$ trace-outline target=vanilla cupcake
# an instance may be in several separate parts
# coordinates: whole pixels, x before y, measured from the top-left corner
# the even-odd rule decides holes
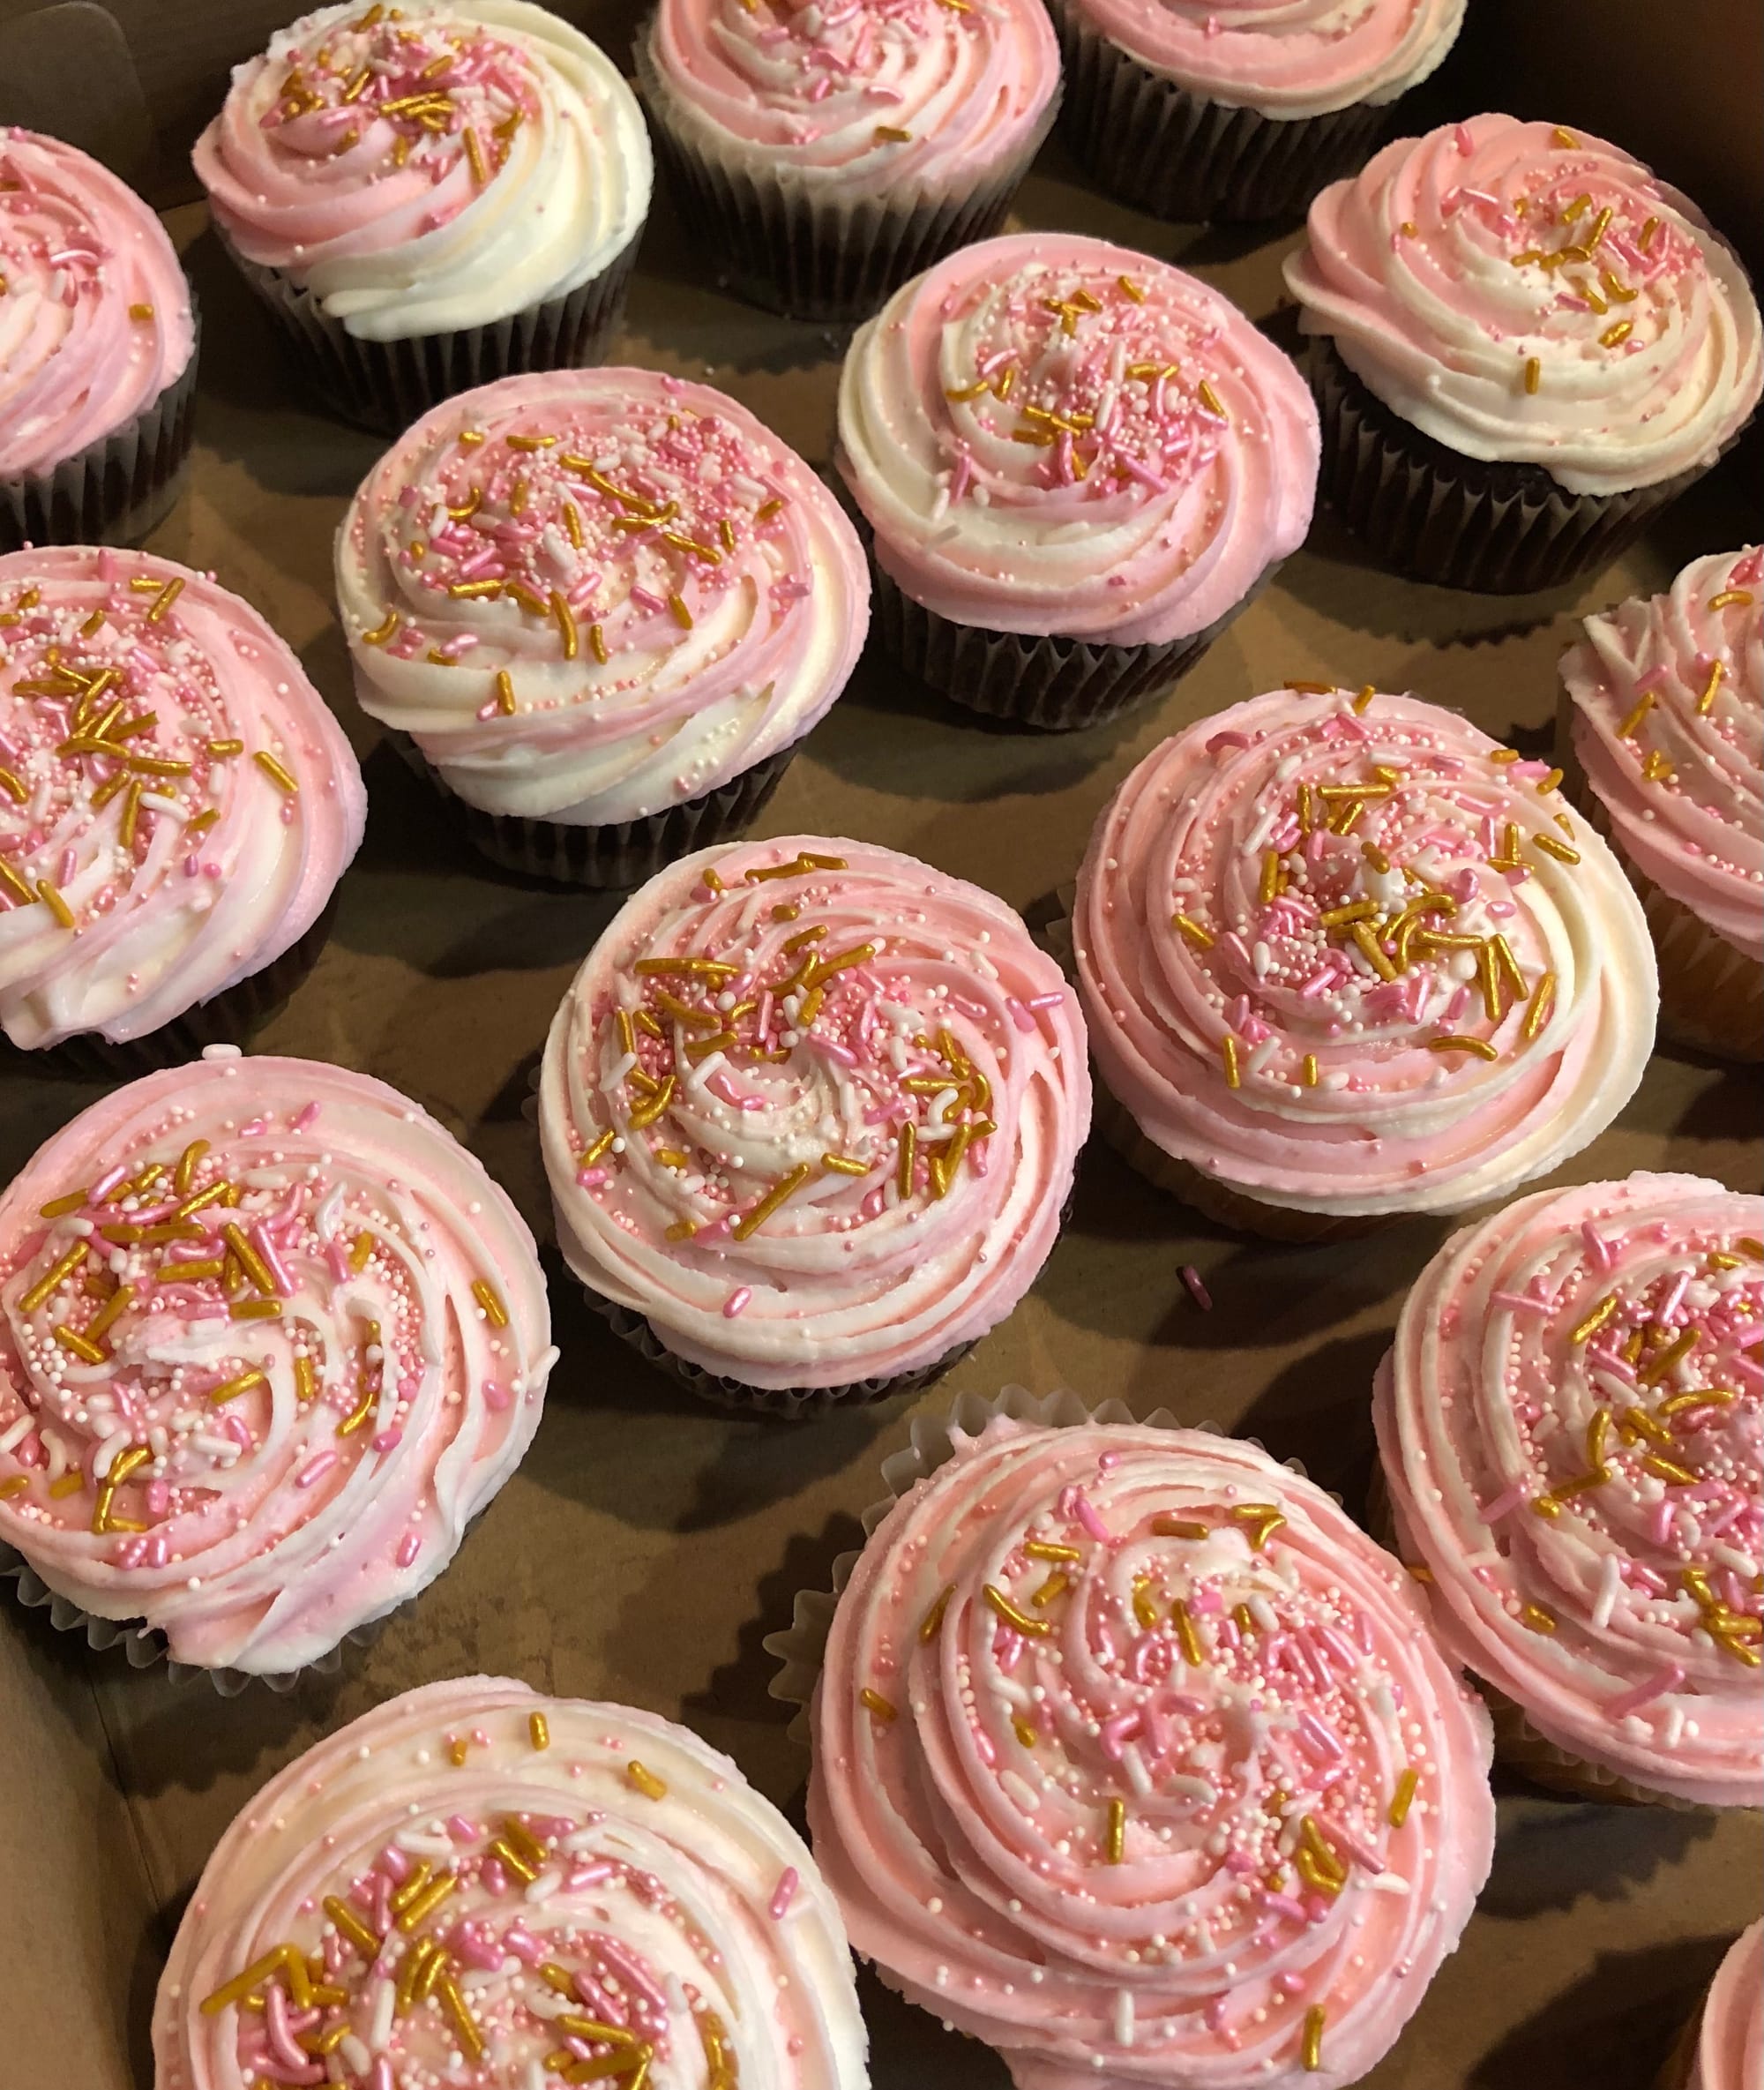
[[[864,558],[850,524],[811,467],[737,402],[706,386],[633,368],[512,378],[437,407],[391,448],[359,491],[336,541],[337,591],[363,708],[414,743],[429,771],[462,808],[467,837],[487,856],[513,869],[593,887],[634,884],[680,854],[739,834],[765,805],[803,739],[841,691],[862,648],[870,611]]]
[[[16,1576],[25,1601],[52,1604],[56,1624],[81,1622],[97,1648],[122,1637],[137,1667],[161,1656],[211,1672],[225,1689],[250,1677],[284,1678],[316,1662],[427,1586],[450,1562],[469,1523],[509,1478],[533,1438],[552,1362],[545,1283],[525,1223],[475,1157],[406,1097],[378,1082],[323,1063],[215,1053],[116,1090],[48,1142],[0,1197],[0,1304],[11,1335],[0,1368],[0,1570]]]
[[[1565,811],[1559,771],[1517,757],[1459,716],[1406,696],[1305,685],[1261,696],[1203,721],[1162,744],[1130,775],[1096,826],[1078,880],[1072,934],[1092,1050],[1112,1103],[1102,1127],[1143,1172],[1216,1219],[1279,1238],[1313,1239],[1403,1212],[1457,1212],[1503,1196],[1575,1154],[1608,1124],[1634,1091],[1652,1047],[1658,994],[1646,922],[1621,868],[1597,834]]]
[[[795,836],[698,853],[649,881],[605,930],[564,1000],[547,1041],[539,1097],[540,1128],[563,1255],[617,1330],[707,1397],[793,1413],[923,1385],[1014,1308],[1053,1247],[1089,1119],[1089,1084],[1076,998],[1009,908],[991,895],[907,857],[857,842]]]
[[[0,555],[29,544],[131,541],[146,534],[171,504],[191,446],[198,328],[191,293],[168,236],[150,206],[103,166],[71,145],[19,128],[0,129]]]
[[[1611,841],[1642,900],[1660,964],[1663,1026],[1672,1035],[1726,1059],[1764,1059],[1764,550],[1695,559],[1663,594],[1584,620],[1585,637],[1563,657],[1559,756],[1585,810]]]
[[[246,2090],[256,2082],[317,2082],[320,2075],[372,2089],[447,2080],[496,2090],[594,2081],[629,2090],[689,2084],[712,2090],[865,2090],[865,2037],[838,1912],[803,1842],[734,1764],[681,1726],[628,1707],[542,1696],[515,1680],[476,1677],[426,1685],[397,1697],[332,1734],[274,1777],[220,1839],[185,1912],[158,1989],[152,2029],[156,2090]]]
[[[1316,410],[1294,365],[1222,295],[1181,270],[1098,239],[1036,232],[969,246],[904,288],[854,340],[841,375],[837,465],[871,536],[880,636],[901,663],[942,693],[976,710],[1043,728],[1074,728],[1106,718],[1174,682],[1304,537],[1311,520],[1319,445]]]
[[[793,4],[795,0],[662,0],[636,41],[638,75],[687,225],[743,295],[801,319],[854,319],[870,315],[898,285],[961,245],[995,233],[1054,117],[1061,86],[1058,47],[1041,1],[858,0],[841,8]]]
[[[1730,1948],[1698,2012],[1662,2079],[1661,2090],[1764,2090],[1764,1920],[1753,1923]]]
[[[327,931],[335,888],[363,838],[366,796],[351,746],[290,648],[247,603],[205,575],[146,554],[63,546],[0,557],[0,644],[14,701],[0,722],[0,1027],[13,1045],[101,1075],[167,1065],[212,1042],[239,1040],[280,1005],[313,964]]]
[[[325,404],[345,417],[395,433],[442,398],[508,373],[597,362],[616,326],[653,187],[649,143],[634,96],[604,53],[553,12],[522,0],[408,0],[394,9],[351,1],[303,16],[274,36],[265,54],[235,69],[224,108],[197,142],[193,161],[223,241]]]

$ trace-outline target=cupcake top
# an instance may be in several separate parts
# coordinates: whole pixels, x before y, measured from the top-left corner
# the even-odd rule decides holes
[[[1089,1082],[1077,1000],[1011,910],[989,894],[889,850],[848,841],[794,836],[699,852],[666,869],[629,900],[590,953],[554,1021],[545,1050],[539,1114],[562,1251],[587,1285],[644,1315],[669,1350],[706,1370],[763,1389],[830,1386],[916,1371],[987,1330],[1012,1311],[1050,1250],[1089,1118]]]
[[[513,377],[442,403],[387,451],[359,491],[337,539],[337,589],[364,709],[413,737],[460,798],[490,811],[591,825],[632,820],[703,794],[801,738],[841,693],[862,648],[869,617],[869,577],[855,532],[813,469],[737,402],[708,387],[641,369],[608,369]]]
[[[761,2090],[862,2090],[868,2075],[850,1959],[833,1901],[801,1839],[732,1762],[678,1725],[628,1707],[544,1697],[513,1680],[478,1677],[428,1685],[392,1699],[322,1741],[275,1777],[220,1839],[183,1917],[157,1996],[152,2029],[158,2090],[247,2090],[253,2083],[317,2081],[311,2053],[335,2056],[331,2079],[371,2085],[458,2083],[494,2090],[594,2080],[623,2090],[689,2085]]]
[[[1694,2057],[1685,2090],[1764,2090],[1764,1920],[1745,1931],[1725,1955],[1705,2002]]]
[[[1764,1564],[1764,1372],[1755,1357],[1764,1307],[1764,1201],[1693,1176],[1637,1173],[1626,1180],[1531,1195],[1450,1240],[1410,1291],[1374,1400],[1379,1448],[1403,1544],[1430,1569],[1439,1630],[1458,1657],[1513,1698],[1545,1740],[1646,1787],[1696,1803],[1764,1805],[1764,1728],[1760,1728],[1759,1575]]]
[[[1698,558],[1682,571],[1668,592],[1585,619],[1585,638],[1564,656],[1561,673],[1571,701],[1573,749],[1626,857],[1655,884],[1755,961],[1764,961],[1764,548]]]
[[[1002,2050],[1020,2081],[1042,2086],[1203,2084],[1212,2090],[1286,2090],[1357,2080],[1389,2048],[1462,1930],[1493,1854],[1488,1715],[1438,1648],[1413,1583],[1322,1491],[1250,1446],[1201,1432],[1125,1425],[1039,1428],[999,1416],[897,1504],[871,1538],[839,1602],[814,1704],[810,1828],[856,1947],[909,1998]]]
[[[201,1060],[123,1086],[50,1139],[0,1198],[0,1300],[9,1339],[0,1353],[0,1534],[52,1590],[98,1618],[146,1621],[176,1661],[270,1675],[295,1671],[425,1586],[448,1564],[468,1523],[513,1472],[536,1427],[552,1350],[544,1283],[527,1227],[480,1164],[418,1107],[384,1083],[328,1065],[212,1048]]]
[[[1388,103],[1432,73],[1448,53],[1461,26],[1465,0],[1302,0],[1272,8],[1266,0],[1072,0],[1078,15],[1145,64],[1196,95],[1230,108],[1246,107],[1277,121],[1323,116],[1358,103]]]
[[[0,480],[42,475],[132,422],[182,375],[195,353],[196,328],[189,286],[161,222],[144,201],[99,162],[62,141],[19,129],[0,129]]]
[[[646,91],[660,102],[668,124],[717,162],[804,184],[816,192],[896,199],[974,188],[1032,153],[1051,120],[1061,81],[1058,42],[1041,0],[986,0],[980,6],[942,0],[856,0],[837,10],[789,0],[662,0],[637,53]]]
[[[481,327],[562,296],[603,273],[633,240],[647,213],[653,179],[648,139],[634,96],[602,51],[555,14],[526,0],[407,0],[395,9],[349,2],[304,16],[273,37],[265,53],[235,71],[224,108],[197,142],[193,161],[222,232],[246,260],[279,272],[355,337],[382,342]]]
[[[1158,746],[1129,776],[1095,828],[1078,882],[1073,938],[1092,1046],[1109,1087],[1156,1146],[1242,1192],[1292,1209],[1338,1216],[1467,1209],[1554,1167],[1599,1133],[1634,1090],[1651,1049],[1658,1000],[1653,951],[1639,903],[1606,844],[1564,809],[1559,772],[1516,756],[1461,718],[1409,696],[1304,685],[1261,696],[1200,722]]]
[[[83,1031],[116,1042],[141,1037],[262,969],[299,940],[321,914],[363,838],[366,798],[355,757],[342,731],[288,646],[247,603],[205,575],[145,553],[61,546],[0,557],[0,653],[14,701],[0,719],[0,1028],[19,1047],[43,1046]]]
[[[1538,465],[1569,494],[1603,496],[1653,485],[1707,465],[1752,416],[1764,378],[1759,310],[1742,265],[1694,206],[1615,146],[1558,127],[1490,114],[1385,146],[1357,177],[1327,187],[1311,206],[1307,241],[1284,265],[1306,331],[1328,336],[1348,366],[1380,401],[1431,438],[1469,459]]]
[[[877,561],[908,596],[938,615],[980,628],[1137,644],[1198,634],[1237,605],[1264,573],[1303,543],[1312,515],[1319,454],[1317,411],[1297,369],[1222,296],[1184,272],[1102,240],[1036,232],[965,246],[900,290],[856,336],[842,368],[839,404],[839,468],[874,533]]]

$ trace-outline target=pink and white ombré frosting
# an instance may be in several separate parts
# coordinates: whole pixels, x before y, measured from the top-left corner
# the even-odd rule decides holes
[[[907,285],[856,336],[841,370],[838,467],[873,531],[876,560],[907,595],[939,616],[984,629],[1140,644],[1195,635],[1236,608],[1265,572],[1304,542],[1312,510],[1319,454],[1317,410],[1294,364],[1219,292],[1170,266],[1098,239],[1034,232],[968,245]]]
[[[647,135],[633,94],[605,54],[552,11],[523,0],[409,0],[392,9],[350,1],[306,15],[273,36],[265,53],[235,70],[225,106],[195,145],[194,162],[222,232],[247,261],[280,271],[355,337],[385,342],[486,326],[564,295],[601,275],[632,242],[646,218],[654,178]]]
[[[710,387],[634,367],[512,377],[443,403],[387,451],[359,491],[336,541],[337,589],[363,708],[412,737],[459,797],[488,811],[590,826],[634,820],[704,794],[802,738],[842,691],[862,647],[869,619],[869,574],[853,528],[811,467],[737,402]]]
[[[147,554],[61,546],[0,557],[0,656],[13,700],[0,720],[0,1025],[14,1045],[32,1049],[86,1031],[118,1042],[141,1037],[261,970],[296,943],[320,917],[363,838],[366,798],[354,752],[290,648],[250,606],[204,575]]]
[[[1430,1568],[1439,1631],[1461,1661],[1498,1686],[1549,1742],[1653,1791],[1717,1806],[1764,1805],[1764,1690],[1760,1690],[1759,1577],[1764,1560],[1764,1377],[1756,1352],[1764,1322],[1764,1201],[1694,1176],[1637,1173],[1623,1180],[1531,1195],[1451,1240],[1411,1289],[1374,1395],[1380,1452],[1403,1548]]]
[[[204,1060],[128,1084],[82,1113],[42,1148],[0,1199],[0,1532],[48,1586],[89,1614],[156,1628],[175,1660],[269,1675],[295,1671],[424,1587],[448,1565],[469,1522],[514,1471],[536,1427],[552,1350],[544,1282],[527,1227],[479,1162],[415,1105],[382,1082],[322,1063],[212,1050]]]
[[[638,46],[642,82],[665,126],[727,169],[787,177],[813,192],[894,200],[934,198],[977,187],[1031,153],[1050,121],[1061,79],[1058,42],[1041,0],[981,0],[954,7],[946,0],[859,0],[838,9],[784,0],[662,0]]]
[[[1247,108],[1276,121],[1305,119],[1363,103],[1379,105],[1391,101],[1433,73],[1451,49],[1461,25],[1466,0],[1069,0],[1078,15],[1147,67],[1177,81],[1190,93],[1230,108]]]
[[[1302,685],[1259,697],[1199,723],[1161,745],[1129,776],[1095,828],[1078,880],[1073,942],[1092,1046],[1105,1082],[1153,1144],[1245,1195],[1295,1210],[1338,1216],[1466,1210],[1556,1166],[1600,1133],[1634,1091],[1652,1047],[1658,999],[1652,944],[1635,895],[1605,843],[1563,808],[1559,772],[1515,756],[1462,718],[1411,697]]]
[[[1357,177],[1327,187],[1311,206],[1307,241],[1284,265],[1306,332],[1329,336],[1345,363],[1378,398],[1428,436],[1471,459],[1540,465],[1568,493],[1604,496],[1653,485],[1709,463],[1753,415],[1764,378],[1759,309],[1743,266],[1694,206],[1633,159],[1599,139],[1504,116],[1486,115],[1385,146]]]
[[[623,1706],[543,1697],[514,1680],[477,1677],[427,1685],[396,1697],[330,1735],[280,1772],[230,1826],[208,1862],[178,1930],[153,2010],[154,2090],[230,2090],[328,2080],[385,2090],[444,2082],[460,2090],[545,2090],[592,2080],[627,2090],[864,2090],[866,2041],[839,1914],[804,1845],[733,1762],[672,1721]]]
[[[1685,2090],[1764,2090],[1764,1921],[1759,1921],[1740,1936],[1724,1957],[1702,2007],[1700,2026]]]
[[[1573,751],[1609,820],[1623,853],[1648,879],[1749,957],[1764,963],[1764,548],[1694,559],[1667,592],[1585,619],[1585,638],[1564,656],[1560,671],[1573,706]]]
[[[857,1950],[908,1998],[1001,2050],[1020,2090],[1205,2084],[1211,2090],[1278,2090],[1357,2081],[1389,2049],[1461,1932],[1493,1855],[1488,1716],[1439,1648],[1411,1579],[1320,1490],[1252,1446],[1196,1431],[1107,1424],[1042,1429],[999,1416],[899,1502],[871,1538],[837,1606],[814,1702],[809,1818],[816,1851]]]
[[[540,1123],[562,1250],[594,1291],[643,1315],[669,1350],[706,1370],[763,1389],[830,1386],[917,1371],[989,1330],[1017,1306],[1051,1248],[1089,1120],[1090,1089],[1077,998],[1001,900],[906,856],[858,842],[793,836],[700,851],[651,879],[615,918],[580,970],[549,1030],[540,1091]]]
[[[59,140],[20,129],[0,130],[0,480],[41,475],[133,422],[183,374],[195,352],[195,326],[189,287],[164,227],[146,202],[94,159]]]

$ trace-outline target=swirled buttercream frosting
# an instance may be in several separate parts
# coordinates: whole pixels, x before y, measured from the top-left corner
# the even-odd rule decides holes
[[[1020,2090],[1203,2084],[1214,2090],[1355,2082],[1389,2049],[1462,1930],[1493,1854],[1488,1715],[1439,1649],[1411,1580],[1320,1490],[1251,1446],[1194,1431],[1125,1426],[1037,1428],[999,1417],[899,1502],[871,1538],[839,1602],[814,1702],[811,1834],[857,1951],[908,1997],[1002,2051]]]
[[[274,1778],[228,1829],[210,1859],[181,1925],[157,1996],[153,2028],[156,2090],[230,2090],[328,2080],[385,2090],[445,2082],[481,2090],[551,2090],[587,2082],[630,2090],[864,2090],[865,2039],[839,1914],[805,1846],[733,1763],[679,1725],[629,1707],[545,1697],[512,1680],[478,1677],[428,1685],[395,1697],[321,1742]]]
[[[221,230],[245,260],[279,271],[355,337],[382,342],[486,326],[571,292],[605,272],[637,236],[647,211],[653,179],[648,140],[634,96],[602,51],[551,11],[522,0],[408,0],[402,7],[339,5],[308,14],[275,35],[265,53],[235,70],[224,107],[195,145],[194,161]]]
[[[1557,1165],[1602,1131],[1634,1090],[1652,1046],[1657,1000],[1653,951],[1638,902],[1606,843],[1565,808],[1559,772],[1500,745],[1462,718],[1406,695],[1334,691],[1312,683],[1260,696],[1198,723],[1160,745],[1131,774],[1097,825],[1080,875],[1073,927],[1092,1047],[1106,1084],[1155,1146],[1237,1191],[1293,1210],[1340,1216],[1469,1209]]]
[[[940,616],[981,628],[1137,644],[1199,634],[1239,604],[1263,573],[1302,543],[1311,519],[1319,454],[1317,412],[1294,365],[1217,291],[1171,266],[1098,239],[1035,232],[966,246],[905,287],[856,335],[841,375],[838,466],[872,530],[878,563],[908,596]]]
[[[1573,708],[1571,724],[1573,752],[1626,856],[1648,879],[1755,961],[1764,960],[1764,549],[1694,559],[1665,592],[1585,619],[1583,638],[1562,659],[1562,678]]]
[[[1693,1176],[1637,1173],[1626,1180],[1531,1195],[1450,1240],[1411,1290],[1374,1397],[1380,1452],[1403,1547],[1428,1568],[1439,1631],[1461,1660],[1497,1686],[1549,1742],[1651,1790],[1710,1805],[1764,1805],[1759,1576],[1764,1562],[1764,1372],[1757,1359],[1764,1317],[1764,1201]]]
[[[1764,1920],[1754,1923],[1737,1940],[1723,1959],[1705,2002],[1685,2090],[1764,2090]]]
[[[1487,114],[1384,147],[1356,178],[1327,187],[1311,206],[1307,241],[1284,265],[1307,332],[1328,336],[1347,365],[1384,404],[1446,447],[1475,460],[1539,465],[1568,493],[1604,496],[1654,485],[1709,463],[1752,416],[1764,378],[1759,310],[1744,267],[1693,205],[1634,159],[1601,140],[1544,124]]]
[[[85,1031],[117,1042],[144,1036],[261,970],[299,940],[320,917],[363,837],[366,798],[351,746],[289,648],[249,605],[205,575],[147,554],[62,546],[0,557],[0,680],[13,700],[0,720],[0,1025],[16,1045],[36,1048]]]
[[[388,451],[360,490],[337,540],[337,588],[363,708],[410,735],[458,795],[484,810],[589,825],[630,820],[701,795],[802,738],[842,690],[869,624],[869,581],[856,534],[811,468],[737,402],[708,387],[635,368],[512,377],[446,402],[422,418]]]
[[[224,1053],[131,1083],[82,1113],[41,1149],[0,1202],[0,1535],[51,1589],[96,1618],[145,1622],[178,1661],[269,1675],[294,1672],[424,1587],[452,1558],[467,1524],[506,1480],[532,1440],[551,1361],[545,1285],[525,1223],[479,1163],[414,1104],[381,1082],[318,1062]]]
[[[695,1365],[761,1389],[823,1387],[919,1370],[983,1333],[1011,1313],[1051,1249],[1090,1112],[1084,1034],[1075,997],[1002,901],[909,858],[858,842],[795,836],[704,851],[674,865],[640,889],[605,931],[566,995],[547,1040],[539,1104],[544,1153],[564,1255],[587,1286],[643,1315],[668,1349]]]

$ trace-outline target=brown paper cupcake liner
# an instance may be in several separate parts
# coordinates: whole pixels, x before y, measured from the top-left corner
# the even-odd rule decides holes
[[[192,289],[191,298],[195,339],[185,371],[135,418],[41,475],[0,482],[0,555],[30,545],[132,543],[147,535],[176,504],[193,436],[194,407],[201,342],[201,317]]]
[[[1360,103],[1316,116],[1282,121],[1196,95],[1109,40],[1071,0],[1050,0],[1062,47],[1067,89],[1062,128],[1086,170],[1119,199],[1163,220],[1182,222],[1246,222],[1301,216],[1323,186],[1359,171],[1390,128],[1398,103]]]
[[[1656,2080],[1656,2090],[1690,2090],[1697,2061],[1706,2001],[1705,1995],[1679,2033]]]
[[[397,435],[443,400],[509,375],[597,364],[622,319],[625,293],[642,233],[640,224],[625,247],[599,275],[572,291],[483,326],[385,342],[360,339],[323,312],[318,298],[294,285],[281,272],[248,260],[221,236],[231,258],[275,323],[305,381],[325,407],[340,418],[384,434]]]

